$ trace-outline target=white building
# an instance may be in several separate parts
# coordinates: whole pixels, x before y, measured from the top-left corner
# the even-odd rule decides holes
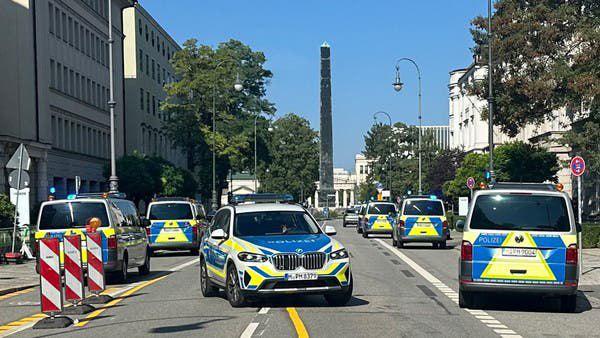
[[[450,149],[450,127],[442,125],[431,125],[429,126],[422,126],[422,135],[425,135],[429,133],[433,134],[434,144],[441,149]]]
[[[375,160],[368,159],[362,154],[355,154],[355,171],[356,185],[359,186],[367,181],[367,176],[371,173],[372,169],[372,164]]]
[[[166,96],[164,85],[174,81],[174,72],[169,62],[174,52],[179,51],[180,47],[146,10],[138,4],[135,8],[128,8],[123,11],[123,27],[125,35],[124,44],[125,108],[125,153],[130,154],[136,152],[147,155],[157,155],[181,167],[186,167],[186,160],[182,152],[173,147],[164,130],[163,124],[169,117],[161,111],[160,106]]]
[[[228,193],[230,192],[234,195],[253,194],[257,192],[260,187],[260,182],[255,179],[254,175],[248,172],[242,172],[233,174],[227,177],[227,188],[222,190],[221,199],[221,205],[225,205],[228,204]]]
[[[355,195],[357,187],[357,179],[355,175],[342,168],[333,168],[334,184],[334,196],[329,197],[329,208],[345,208],[355,204]],[[315,204],[312,203],[313,199],[309,198],[308,200],[309,204],[313,205],[317,208],[322,208],[328,205],[318,205],[319,197],[319,183],[317,180],[316,184],[317,188],[314,195]]]
[[[0,160],[2,168],[20,142],[24,143],[32,157],[30,202],[35,203],[46,199],[51,186],[55,187],[57,196],[62,197],[75,191],[75,176],[82,177],[82,192],[105,190],[103,170],[109,157],[110,141],[108,97],[109,86],[108,39],[108,2],[99,0],[1,0],[0,13],[3,34],[0,34],[0,73],[2,77],[0,84]],[[123,46],[123,37],[121,16],[122,8],[132,5],[132,1],[120,0],[111,0],[113,9],[114,63],[116,114],[116,146],[117,156],[124,154],[123,70],[122,56]],[[0,175],[0,185],[6,191],[6,175]]]
[[[449,110],[450,144],[451,148],[458,148],[468,152],[483,152],[489,150],[488,137],[488,122],[481,119],[481,112],[487,105],[487,100],[483,100],[468,93],[467,87],[472,84],[485,78],[488,69],[473,63],[468,68],[455,70],[450,72],[449,95]],[[565,110],[555,111],[554,118],[539,125],[528,125],[516,136],[512,138],[501,132],[498,127],[494,127],[494,146],[508,142],[518,140],[535,144],[545,147],[551,152],[555,153],[560,161],[567,161],[570,157],[568,148],[558,142],[560,138],[570,127],[571,122]],[[564,185],[566,191],[571,195],[572,189],[570,172],[568,168],[562,168],[557,174],[560,183]]]

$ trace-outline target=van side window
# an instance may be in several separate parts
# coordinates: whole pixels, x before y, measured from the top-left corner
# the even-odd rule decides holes
[[[140,226],[140,222],[135,207],[132,202],[123,200],[124,201],[115,201],[114,203],[121,213],[123,217],[124,221],[121,226]]]

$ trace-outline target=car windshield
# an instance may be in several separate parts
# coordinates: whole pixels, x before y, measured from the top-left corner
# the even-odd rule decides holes
[[[470,229],[503,230],[544,231],[570,231],[570,221],[567,206],[564,198],[559,196],[527,195],[505,194],[479,196],[476,200],[470,222]]]
[[[84,228],[88,223],[91,218],[95,217],[101,219],[101,226],[109,226],[109,220],[105,204],[100,202],[66,202],[60,203],[47,204],[43,207],[41,213],[39,225],[39,230],[51,230],[75,228]]]
[[[346,210],[346,214],[357,214],[358,212],[358,210],[353,208],[352,209],[348,209]]]
[[[394,214],[396,213],[396,209],[395,205],[391,204],[387,204],[379,203],[377,204],[372,204],[368,206],[367,214],[382,215]]]
[[[234,235],[239,237],[252,236],[296,235],[317,234],[321,232],[318,226],[306,212],[296,211],[273,211],[269,212],[260,212],[238,213],[236,216],[234,228]]]
[[[407,200],[404,205],[403,211],[403,215],[428,216],[444,216],[443,206],[441,201],[435,200]]]
[[[192,208],[190,204],[186,203],[160,203],[151,205],[149,212],[149,220],[189,220],[193,219]]]

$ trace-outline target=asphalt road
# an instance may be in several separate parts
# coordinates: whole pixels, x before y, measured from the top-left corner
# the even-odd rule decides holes
[[[458,236],[450,242],[448,250],[434,249],[429,245],[411,244],[400,250],[391,247],[391,239],[383,237],[363,238],[356,233],[355,228],[342,228],[341,222],[333,222],[338,231],[337,237],[350,251],[355,282],[354,297],[349,305],[342,307],[331,307],[319,296],[293,297],[275,297],[243,309],[233,309],[223,297],[205,298],[200,295],[196,258],[185,254],[172,253],[153,258],[151,275],[141,280],[134,272],[133,285],[110,285],[110,292],[117,293],[118,302],[86,321],[85,316],[72,316],[80,320],[78,326],[54,330],[32,330],[28,321],[17,321],[39,312],[39,295],[37,290],[0,300],[0,326],[13,321],[10,331],[0,331],[0,336],[16,331],[15,336],[29,337],[54,336],[85,337],[111,336],[134,337],[158,334],[169,336],[243,337],[256,336],[268,337],[309,336],[317,337],[464,336],[496,337],[598,336],[597,323],[600,318],[598,288],[583,286],[578,299],[578,314],[560,314],[558,300],[524,297],[482,297],[476,309],[466,311],[457,307],[457,282]]]

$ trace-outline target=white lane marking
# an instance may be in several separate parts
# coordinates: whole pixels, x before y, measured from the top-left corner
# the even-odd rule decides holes
[[[508,329],[494,329],[495,332],[501,334],[514,334],[516,333],[512,330]]]
[[[380,239],[374,239],[402,260],[425,279],[429,282],[456,304],[458,304],[458,293],[453,290],[425,269],[419,265],[410,258],[397,249]],[[484,311],[478,310],[464,309],[464,310],[489,327],[492,327],[489,325],[503,325],[502,329],[507,332],[495,332],[502,336],[500,337],[513,338],[520,338],[521,336],[514,331],[510,329]],[[492,328],[496,331],[498,329]]]
[[[269,307],[265,307],[261,308],[258,312],[258,314],[267,314],[270,309]]]
[[[167,271],[171,272],[175,272],[180,270],[188,266],[192,265],[196,263],[199,263],[199,258],[197,258],[179,265],[172,268]]]
[[[252,336],[259,325],[259,323],[253,322],[246,327],[246,328],[241,335],[240,338],[248,338],[252,337]]]

